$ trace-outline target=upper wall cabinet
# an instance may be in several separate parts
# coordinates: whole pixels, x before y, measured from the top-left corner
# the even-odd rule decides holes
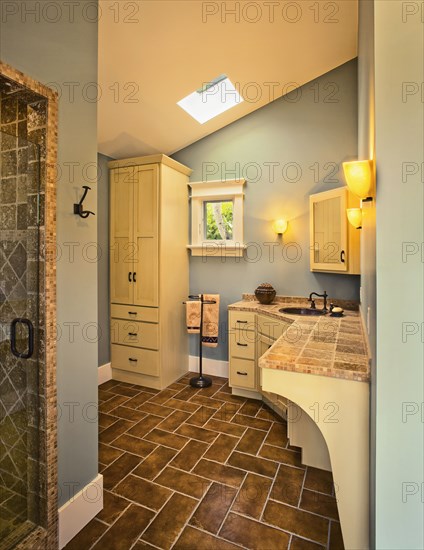
[[[342,187],[310,196],[310,271],[325,272],[335,272],[349,274],[360,274],[360,230],[356,229],[348,223],[346,209],[359,207],[359,200],[350,193],[346,187]]]

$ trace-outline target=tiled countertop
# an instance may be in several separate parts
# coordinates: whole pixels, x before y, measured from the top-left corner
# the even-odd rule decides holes
[[[243,300],[227,306],[229,310],[250,311],[266,315],[281,320],[291,321],[291,325],[285,332],[259,360],[259,366],[263,368],[270,368],[302,373],[319,375],[356,381],[368,382],[370,377],[368,346],[359,312],[354,310],[345,310],[343,317],[333,317],[329,315],[310,317],[279,312],[279,308],[295,306],[307,308],[311,306],[305,298],[291,297],[277,297],[273,304],[266,306],[259,303],[250,295],[244,295]],[[317,299],[317,308],[322,308],[322,303]],[[340,301],[335,301],[339,305],[346,306]]]

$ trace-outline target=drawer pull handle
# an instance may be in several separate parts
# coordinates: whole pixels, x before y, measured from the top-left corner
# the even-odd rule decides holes
[[[136,276],[137,275],[135,271],[133,274],[133,282],[136,283],[137,282],[136,277]]]
[[[137,336],[137,333],[128,333],[129,336],[133,337]]]
[[[132,277],[132,273],[130,271],[128,274],[128,281],[131,282],[132,282],[131,275]]]
[[[237,320],[236,323],[240,323],[247,324],[248,321],[244,320]]]
[[[249,374],[246,372],[237,371],[237,374],[240,375],[246,376]]]
[[[137,362],[138,360],[134,358],[129,358],[129,361],[132,362]]]
[[[137,315],[137,312],[135,312],[129,311],[128,314],[131,315]]]
[[[249,344],[245,344],[237,342],[237,345],[240,346],[247,347],[248,345]]]

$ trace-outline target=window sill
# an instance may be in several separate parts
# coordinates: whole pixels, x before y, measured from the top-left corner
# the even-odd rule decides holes
[[[241,257],[243,256],[246,245],[238,243],[214,242],[205,242],[198,245],[188,245],[187,247],[191,252],[191,256],[212,257]]]

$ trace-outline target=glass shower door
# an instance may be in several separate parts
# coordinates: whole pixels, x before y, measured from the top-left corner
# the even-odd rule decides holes
[[[0,139],[0,549],[10,548],[40,523],[40,498],[39,475],[40,453],[39,420],[40,411],[39,348],[39,261],[40,192],[40,167],[38,146],[22,138],[0,132]]]

